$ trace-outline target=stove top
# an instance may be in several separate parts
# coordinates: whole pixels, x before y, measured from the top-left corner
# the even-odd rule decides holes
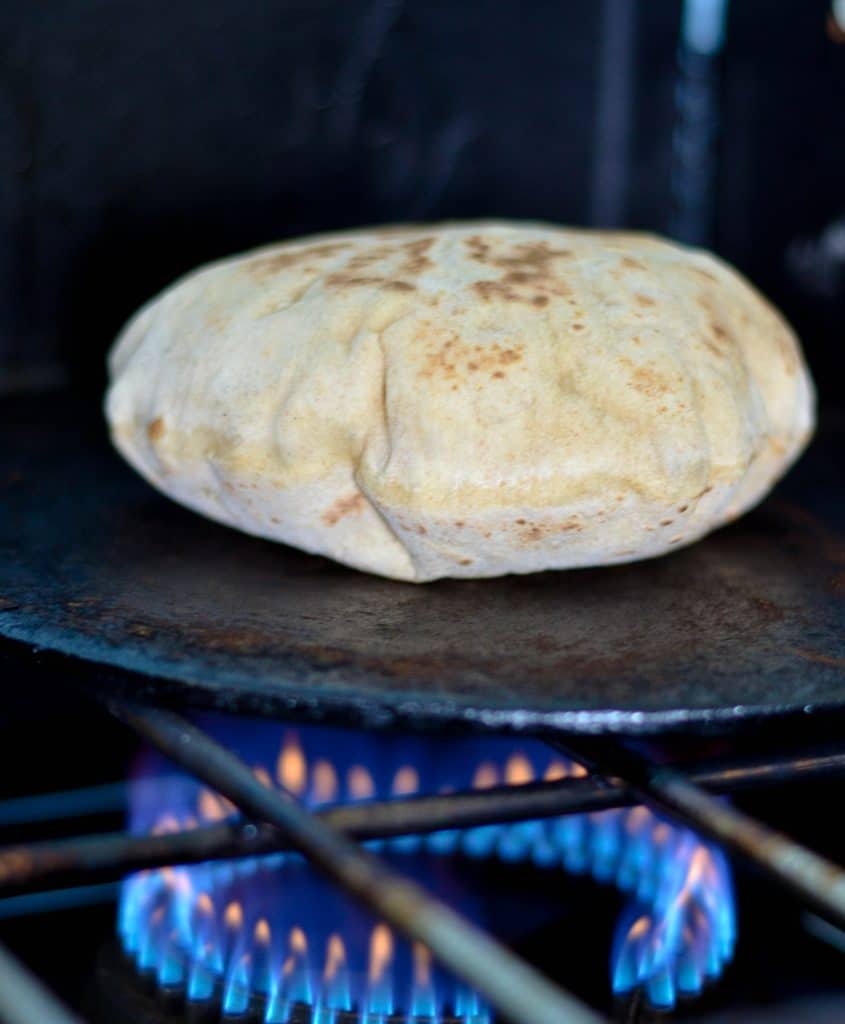
[[[19,767],[14,776],[6,771],[0,813],[3,842],[120,828],[127,794],[126,783],[138,750],[130,736],[96,707],[56,694],[53,713],[43,714],[43,703],[19,694],[1,731],[6,759]],[[840,934],[737,862],[735,884],[739,929],[735,955],[721,978],[695,1000],[680,1000],[672,1016],[691,1021],[752,1020],[840,1020],[842,1012]],[[199,1018],[186,1012],[184,996],[174,991],[157,994],[154,982],[138,975],[115,940],[119,886],[96,881],[86,887],[4,898],[0,903],[4,942],[68,1003],[91,1021],[160,1021],[170,1024]],[[463,858],[464,867],[476,882],[498,895],[499,916],[507,919],[533,905],[543,910],[512,942],[514,948],[584,1002],[613,1019],[646,1021],[656,1017],[647,1000],[613,997],[609,964],[612,937],[626,900],[614,886],[600,884],[593,876],[555,870],[553,878],[531,861]],[[836,822],[821,809],[836,806],[837,783],[832,779],[816,781],[810,801],[800,782],[733,797],[739,805],[799,836],[831,856],[843,858]],[[89,794],[74,807],[67,799],[50,807],[36,801],[20,802],[22,795],[54,792],[58,779],[67,788]],[[74,816],[45,825],[63,805]]]

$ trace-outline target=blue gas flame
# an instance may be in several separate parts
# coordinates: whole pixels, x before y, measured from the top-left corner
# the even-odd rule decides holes
[[[220,1000],[225,1018],[257,1011],[266,1024],[288,1024],[297,1005],[310,1006],[315,1024],[336,1024],[345,1011],[362,1024],[381,1024],[396,1011],[415,1023],[454,1019],[467,1024],[490,1024],[491,1012],[480,998],[433,962],[428,949],[403,941],[325,882],[299,855],[286,853],[143,872],[130,876],[122,886],[118,928],[125,953],[164,989],[182,991],[189,1001]],[[492,858],[592,876],[631,895],[613,941],[611,972],[613,990],[620,995],[642,987],[654,1007],[671,1008],[679,996],[695,995],[722,971],[734,951],[736,924],[730,872],[721,852],[686,829],[661,819],[644,806],[544,820],[439,831],[427,836],[403,836],[371,843],[389,861],[480,924],[486,924],[482,898],[448,874],[452,858]],[[416,793],[435,793],[584,775],[584,769],[561,758],[539,741],[505,737],[473,737],[454,740],[422,736],[376,736],[323,727],[284,732],[281,743],[277,724],[209,717],[202,724],[248,762],[266,784],[284,787],[311,808]],[[149,751],[141,761],[130,804],[131,829],[140,834],[186,829],[235,815],[233,806]]]

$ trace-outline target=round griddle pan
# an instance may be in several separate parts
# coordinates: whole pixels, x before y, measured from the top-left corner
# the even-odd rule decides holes
[[[445,581],[421,586],[388,581],[215,525],[161,498],[111,452],[98,412],[71,398],[0,402],[0,633],[20,655],[38,649],[62,654],[61,666],[117,693],[267,714],[403,724],[590,732],[653,733],[669,729],[725,728],[763,716],[805,716],[845,707],[845,496],[835,459],[843,431],[834,423],[773,499],[735,524],[670,557],[627,566],[478,581]]]

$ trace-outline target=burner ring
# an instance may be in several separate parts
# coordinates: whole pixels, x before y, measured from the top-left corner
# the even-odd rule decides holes
[[[262,997],[253,996],[249,1010],[241,1015],[222,1015],[219,990],[212,999],[201,1002],[189,1002],[181,990],[170,992],[156,988],[153,976],[139,973],[133,963],[125,956],[116,940],[111,940],[102,948],[97,962],[94,1011],[100,1024],[263,1024],[265,1002]],[[313,1024],[312,1008],[304,1004],[295,1004],[286,1024]],[[332,1024],[360,1024],[360,1013],[355,1011],[336,1011]],[[384,1018],[384,1024],[406,1024],[408,1018],[399,1012]],[[437,1024],[466,1024],[466,1020],[440,1014]],[[421,1024],[426,1018],[414,1017],[415,1024]]]

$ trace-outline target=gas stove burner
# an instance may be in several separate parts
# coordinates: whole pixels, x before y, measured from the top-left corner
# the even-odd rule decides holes
[[[101,1024],[260,1024],[265,1020],[266,1001],[253,993],[244,1012],[234,1015],[224,1014],[222,1007],[222,990],[216,990],[209,999],[201,1001],[192,1000],[179,988],[161,988],[153,975],[139,973],[133,961],[126,956],[115,942],[111,942],[102,950],[98,960],[96,981]],[[304,1002],[293,1002],[289,1008],[288,1024],[362,1024],[362,1015],[355,1010],[336,1010],[329,1012]],[[416,1017],[413,1021],[442,1024],[463,1024],[465,1019],[447,1015]],[[410,1024],[409,1018],[398,1012],[377,1018],[382,1024]]]
[[[120,896],[119,931],[124,954],[139,976],[166,1001],[225,1022],[248,1019],[263,1023],[380,1024],[399,1019],[416,1024],[489,1024],[491,1013],[481,998],[432,961],[427,948],[407,942],[338,892],[295,853],[276,854],[143,872],[126,879]],[[612,946],[611,985],[618,996],[641,991],[653,1008],[671,1009],[679,997],[693,997],[720,974],[731,957],[735,938],[735,916],[729,869],[720,851],[685,829],[663,821],[643,806],[551,819],[439,831],[427,836],[410,835],[369,843],[400,872],[426,887],[505,943],[515,943],[554,916],[554,900],[545,896],[540,905],[521,907],[519,915],[503,911],[502,890],[482,884],[472,862],[530,865],[554,882],[556,870],[589,875],[630,895]],[[203,724],[250,764],[267,786],[280,786],[312,808],[414,794],[527,783],[584,774],[582,767],[563,760],[538,741],[503,737],[473,737],[454,740],[424,736],[377,736],[317,726],[282,734],[273,722],[214,717]],[[141,760],[131,802],[132,829],[139,833],[178,831],[234,815],[235,809],[223,799],[149,752]]]

